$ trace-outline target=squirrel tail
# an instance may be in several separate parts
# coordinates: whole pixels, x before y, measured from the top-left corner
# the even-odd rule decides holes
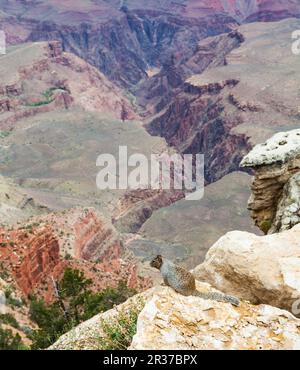
[[[235,306],[239,306],[240,304],[240,300],[237,298],[229,295],[225,295],[217,292],[205,293],[197,291],[196,291],[194,295],[204,299],[210,300],[214,300],[216,301],[230,303]]]

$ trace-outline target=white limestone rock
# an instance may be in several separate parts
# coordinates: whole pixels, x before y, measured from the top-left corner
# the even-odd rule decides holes
[[[296,129],[291,131],[278,133],[264,143],[255,146],[249,154],[245,156],[241,163],[241,167],[253,167],[269,165],[275,163],[285,163],[290,160],[295,158],[300,155],[300,129]]]
[[[229,232],[215,243],[208,252],[204,263],[195,268],[194,273],[197,279],[207,282],[228,294],[235,295],[240,298],[245,299],[255,304],[263,303],[287,310],[300,317],[300,225],[296,225],[293,229],[280,233],[264,236],[259,236],[250,233],[239,231]]]

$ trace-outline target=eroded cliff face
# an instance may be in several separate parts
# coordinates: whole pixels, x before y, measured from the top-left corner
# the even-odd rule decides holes
[[[238,169],[240,161],[245,153],[250,150],[251,146],[246,135],[242,134],[233,134],[232,129],[242,123],[239,115],[235,116],[228,116],[224,110],[224,103],[228,101],[229,97],[232,93],[232,89],[239,83],[239,80],[231,79],[214,83],[208,83],[196,86],[187,81],[183,86],[184,91],[178,94],[166,109],[152,121],[148,126],[149,132],[153,135],[158,135],[164,137],[170,146],[174,146],[180,153],[194,154],[205,153],[205,179],[209,183],[219,180],[225,175]]]
[[[206,160],[206,180],[211,183],[228,173],[240,168],[239,162],[252,146],[271,136],[276,132],[282,131],[283,127],[287,130],[297,127],[299,118],[299,98],[295,82],[298,78],[299,58],[291,53],[290,48],[291,33],[300,26],[299,20],[292,19],[276,23],[256,23],[240,26],[237,31],[200,42],[198,52],[200,57],[199,69],[204,62],[202,73],[193,75],[175,89],[175,94],[169,97],[167,92],[166,101],[157,99],[155,114],[148,118],[146,126],[151,134],[161,136],[181,153],[204,153]],[[161,86],[168,92],[165,81]],[[211,49],[218,50],[217,56],[213,53]],[[278,59],[283,63],[278,65]]]
[[[0,256],[2,273],[7,277],[7,282],[14,284],[26,295],[39,288],[43,290],[42,286],[50,275],[55,278],[61,274],[67,264],[60,258],[59,249],[59,244],[57,239],[50,228],[32,229],[30,226],[29,229],[8,231],[5,229],[1,229],[1,247]],[[47,285],[50,287],[50,278]]]
[[[239,46],[244,40],[242,35],[237,31],[233,31],[218,36],[208,37],[198,42],[196,46],[188,53],[182,55],[177,53],[165,60],[160,70],[154,71],[151,76],[135,88],[134,92],[137,96],[139,104],[147,109],[148,115],[160,113],[174,98],[180,91],[185,90],[183,86],[187,78],[193,75],[202,73],[206,69],[226,64],[226,56],[230,51]]]
[[[82,210],[76,209],[60,214],[51,214],[33,219],[22,227],[9,229],[1,228],[0,255],[0,261],[1,273],[7,281],[21,291],[25,297],[30,293],[34,293],[48,301],[53,300],[53,280],[59,280],[67,266],[75,268],[84,272],[87,277],[93,279],[93,290],[101,290],[109,286],[114,288],[121,281],[126,282],[128,287],[136,289],[145,289],[151,285],[150,279],[141,277],[136,259],[123,247],[118,235],[113,226],[93,209]]]
[[[293,130],[286,132],[278,133],[266,142],[258,145],[244,158],[241,164],[244,167],[249,167],[254,169],[254,178],[251,186],[252,194],[249,200],[248,206],[252,213],[252,217],[259,228],[266,233],[271,233],[278,232],[289,229],[300,222],[300,209],[298,188],[299,184],[300,156],[300,130]]]
[[[114,4],[78,2],[72,6],[55,3],[51,3],[47,6],[42,3],[24,5],[17,1],[15,9],[10,8],[3,5],[3,10],[7,12],[0,19],[3,28],[7,33],[9,42],[52,40],[57,40],[61,41],[65,50],[76,54],[95,66],[112,80],[124,87],[130,87],[147,77],[147,69],[154,67],[160,67],[165,59],[173,54],[182,55],[191,55],[199,40],[208,35],[221,33],[230,30],[230,26],[236,23],[234,19],[223,12],[216,13],[204,11],[198,19],[182,13],[182,9],[172,9],[173,5],[159,4],[135,4],[138,6],[125,6],[120,9],[120,4]],[[19,21],[18,25],[20,29],[19,37],[14,37],[13,24]],[[48,13],[47,21],[40,17],[40,12]]]

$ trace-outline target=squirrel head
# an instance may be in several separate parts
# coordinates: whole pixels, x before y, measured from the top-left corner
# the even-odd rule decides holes
[[[163,263],[163,259],[161,255],[158,255],[151,261],[150,266],[156,268],[156,269],[160,269]]]

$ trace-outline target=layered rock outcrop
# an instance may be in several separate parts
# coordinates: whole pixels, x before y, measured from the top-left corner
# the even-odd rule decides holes
[[[5,229],[1,229],[1,244],[0,251],[1,273],[6,272],[5,276],[7,276],[6,281],[14,285],[23,292],[25,296],[34,291],[39,290],[41,293],[47,285],[49,292],[44,291],[41,295],[49,298],[51,289],[51,281],[50,277],[56,278],[60,276],[67,264],[60,256],[59,244],[51,228],[37,228],[33,229],[31,226],[25,229],[9,231]]]
[[[210,283],[215,287],[229,293],[250,301],[255,304],[263,303],[268,304],[285,309],[299,315],[300,295],[300,225],[296,225],[293,229],[277,234],[262,236],[239,231],[233,231],[220,238],[218,242],[214,244],[208,252],[204,263],[195,268],[194,273],[199,280],[205,281]]]
[[[300,222],[300,208],[298,186],[300,171],[300,129],[279,133],[275,135],[265,143],[257,145],[241,162],[241,167],[251,167],[254,171],[254,178],[251,186],[252,194],[248,205],[255,223],[260,229],[266,233],[271,233],[278,232],[289,229]]]

